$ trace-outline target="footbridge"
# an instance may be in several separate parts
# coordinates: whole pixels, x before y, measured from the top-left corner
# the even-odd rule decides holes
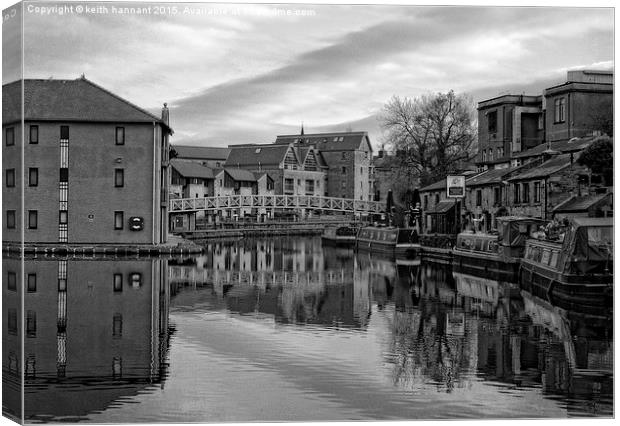
[[[320,289],[327,285],[340,285],[354,282],[354,272],[342,269],[332,269],[321,271],[288,271],[284,270],[272,271],[239,271],[208,269],[199,269],[189,266],[169,266],[169,283],[188,284],[199,287],[206,286],[213,286],[217,293],[221,293],[226,286],[253,286],[263,289],[270,287],[284,287],[291,286],[304,289]]]
[[[318,211],[360,214],[374,214],[381,213],[385,208],[385,204],[375,201],[366,201],[343,198],[316,196],[294,195],[230,195],[228,196],[170,199],[169,213],[189,213],[201,211],[212,213],[227,211],[255,209],[259,211],[288,210],[292,211],[299,210],[314,210]]]

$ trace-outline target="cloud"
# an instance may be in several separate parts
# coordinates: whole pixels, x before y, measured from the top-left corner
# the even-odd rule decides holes
[[[233,15],[231,6],[222,6],[230,13],[215,15],[135,16],[89,15],[25,16],[26,77],[76,78],[83,72],[93,81],[146,108],[157,110],[163,102],[169,102],[176,141],[201,141],[213,145],[272,141],[277,134],[297,131],[302,120],[316,129],[329,129],[352,123],[379,138],[380,132],[372,119],[391,95],[411,96],[452,89],[480,96],[521,87],[535,87],[534,83],[564,78],[566,69],[584,64],[609,66],[613,58],[613,9],[578,8],[434,7],[303,5],[314,12],[313,16],[287,17],[270,15],[273,8],[287,5],[245,5],[247,12]],[[214,5],[193,3],[187,7],[221,7]],[[6,37],[2,48],[10,47]]]

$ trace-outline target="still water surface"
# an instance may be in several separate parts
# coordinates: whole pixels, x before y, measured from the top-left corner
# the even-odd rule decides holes
[[[611,311],[594,317],[563,311],[511,284],[454,272],[443,266],[428,264],[399,265],[391,260],[362,255],[346,249],[323,247],[319,238],[247,240],[210,244],[206,256],[182,259],[68,260],[61,259],[27,260],[25,267],[24,333],[25,415],[27,422],[174,422],[366,420],[491,418],[557,418],[613,415],[613,352]],[[10,392],[17,389],[21,372],[21,328],[14,318],[20,315],[20,287],[13,291],[7,272],[16,272],[17,283],[21,282],[20,259],[4,259],[3,312],[8,321],[3,331],[3,410],[19,413],[20,400]]]

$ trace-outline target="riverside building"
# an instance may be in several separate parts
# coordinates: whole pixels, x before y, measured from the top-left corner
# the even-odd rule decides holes
[[[172,133],[165,103],[161,118],[153,115],[83,77],[73,80],[20,80],[3,86],[3,242],[44,244],[159,244],[167,241],[169,170],[169,137]]]

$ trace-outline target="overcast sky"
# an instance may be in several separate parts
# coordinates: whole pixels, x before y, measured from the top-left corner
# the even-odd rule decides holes
[[[112,7],[148,7],[149,3],[99,3],[107,7],[108,13],[97,14],[75,13],[59,14],[52,9],[46,16],[27,9],[24,15],[24,77],[29,78],[78,78],[83,72],[90,80],[151,111],[158,111],[164,101],[171,107],[171,124],[175,131],[173,142],[217,147],[240,143],[269,143],[279,134],[297,133],[303,120],[306,133],[339,130],[367,130],[375,147],[382,141],[376,115],[392,95],[412,97],[431,92],[454,90],[471,94],[474,102],[510,92],[540,95],[543,88],[564,82],[567,68],[613,68],[613,10],[609,8],[438,7],[295,5],[244,5],[241,14],[236,14],[233,5],[195,4],[169,4],[177,7],[176,15],[126,15],[112,14]],[[11,35],[18,19],[3,24],[3,83],[19,78],[18,40]],[[275,16],[274,9],[305,10],[306,16]],[[36,3],[40,7],[68,3]]]

